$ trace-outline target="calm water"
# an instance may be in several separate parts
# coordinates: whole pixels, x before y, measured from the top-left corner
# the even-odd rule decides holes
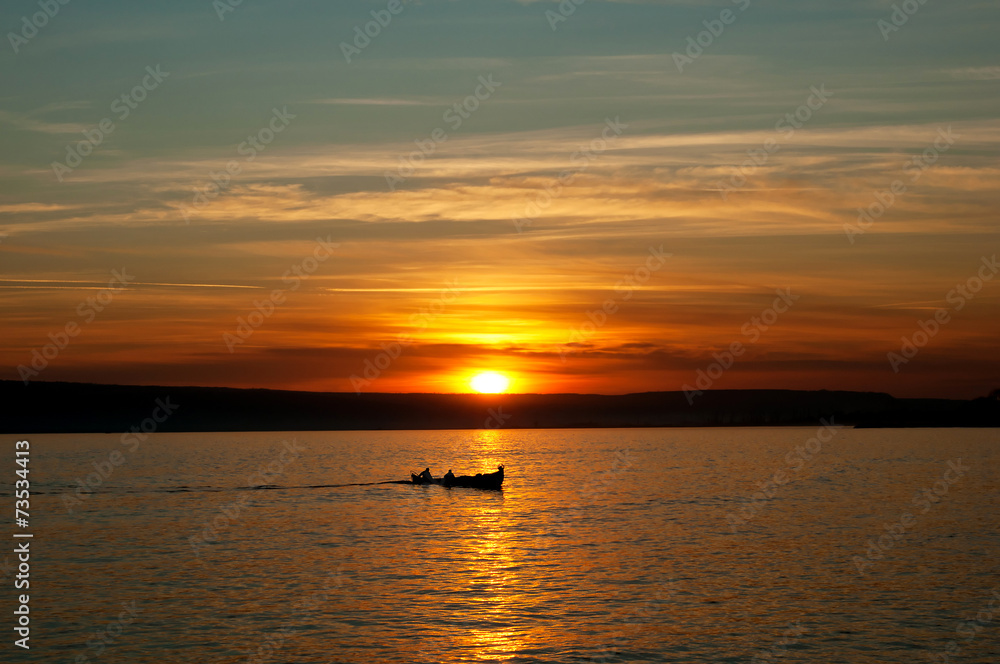
[[[999,430],[837,430],[809,443],[816,429],[691,429],[205,434],[157,434],[138,444],[115,435],[29,436],[32,453],[32,651],[2,645],[3,661],[74,662],[810,662],[867,663],[937,661],[951,648],[954,662],[994,664],[1000,660],[1000,489],[998,481]],[[500,462],[508,469],[503,492],[398,485],[313,487],[403,478],[429,465],[435,474],[493,471]],[[70,501],[76,481],[95,471],[93,463],[114,469],[95,492]],[[10,506],[13,463],[4,458],[3,501]],[[3,613],[10,622],[13,592],[8,568]],[[120,468],[106,465],[113,449],[122,453]],[[302,449],[281,455],[284,440]],[[274,475],[249,477],[269,464]],[[926,487],[933,497],[913,500]]]

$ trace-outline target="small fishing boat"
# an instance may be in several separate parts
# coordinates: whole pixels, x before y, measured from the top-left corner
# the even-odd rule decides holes
[[[421,474],[411,473],[412,484],[435,484],[450,487],[463,487],[500,490],[504,479],[504,465],[499,465],[497,471],[493,473],[458,476],[450,475],[440,478],[429,477],[429,470]]]

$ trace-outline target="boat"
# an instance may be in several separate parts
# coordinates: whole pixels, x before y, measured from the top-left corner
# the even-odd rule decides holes
[[[497,471],[493,473],[470,475],[426,479],[420,475],[411,472],[411,480],[413,484],[434,484],[449,487],[462,487],[500,490],[504,479],[504,465],[499,465]]]

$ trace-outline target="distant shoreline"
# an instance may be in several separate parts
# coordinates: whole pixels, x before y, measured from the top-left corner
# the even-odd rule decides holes
[[[1000,403],[995,396],[966,400],[936,399],[901,399],[875,392],[770,390],[709,390],[692,406],[681,392],[655,392],[621,395],[552,394],[450,394],[330,393],[231,388],[103,385],[80,383],[0,381],[0,432],[11,434],[50,433],[103,433],[305,431],[539,429],[790,426],[811,426],[824,417],[836,425],[860,428],[1000,428]]]

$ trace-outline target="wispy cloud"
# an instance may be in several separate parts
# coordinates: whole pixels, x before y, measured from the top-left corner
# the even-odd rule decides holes
[[[70,134],[79,132],[88,128],[86,124],[65,122],[50,122],[37,118],[39,112],[29,113],[19,113],[0,110],[0,122],[14,127],[21,130],[49,134]]]
[[[439,104],[441,102],[434,102],[425,100],[407,99],[379,98],[330,98],[304,102],[312,104],[333,105],[366,106],[426,106]]]
[[[1000,66],[988,66],[984,67],[971,67],[942,70],[953,78],[963,80],[995,80],[1000,79]]]

